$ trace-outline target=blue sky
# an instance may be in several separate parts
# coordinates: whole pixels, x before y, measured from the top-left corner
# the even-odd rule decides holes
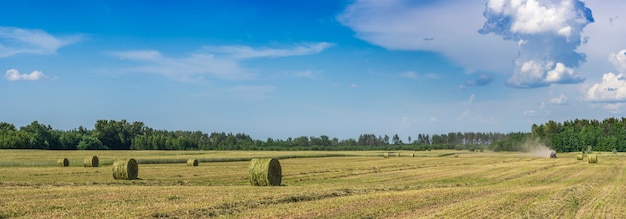
[[[581,118],[594,119],[623,116],[626,108],[626,81],[621,77],[626,71],[626,16],[626,2],[619,0],[559,0],[411,1],[407,0],[303,1],[115,1],[10,1],[4,1],[0,22],[0,120],[22,126],[34,120],[65,130],[81,126],[92,127],[97,119],[140,121],[155,129],[243,132],[257,139],[328,135],[342,139],[355,138],[360,134],[415,136],[419,133],[438,133],[474,131],[496,132],[529,131],[532,124]]]

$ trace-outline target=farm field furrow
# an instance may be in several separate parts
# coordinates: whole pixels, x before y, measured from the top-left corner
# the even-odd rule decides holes
[[[456,151],[399,152],[403,154],[415,153],[415,157],[407,156],[383,158],[381,152],[300,152],[192,151],[66,151],[0,150],[3,160],[0,166],[0,218],[148,218],[152,217],[179,218],[207,218],[216,217],[241,218],[626,218],[626,174],[626,154],[598,153],[599,164],[576,160],[576,153],[562,154],[556,159],[533,157],[524,153],[460,152],[458,159],[451,155]],[[284,156],[280,161],[282,169],[282,186],[270,187],[249,186],[248,166],[250,157],[273,157]],[[131,157],[152,162],[139,164],[138,180],[116,180],[112,177],[110,164],[116,157]],[[95,153],[105,163],[97,168],[81,167],[78,162]],[[199,166],[191,167],[178,161],[190,158],[212,160],[216,162],[201,162]],[[57,167],[53,161],[66,156],[70,161],[70,167]]]

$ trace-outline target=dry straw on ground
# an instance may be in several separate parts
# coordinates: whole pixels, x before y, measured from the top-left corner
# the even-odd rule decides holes
[[[197,159],[188,159],[187,164],[187,166],[198,166],[199,163]]]
[[[99,160],[97,156],[89,156],[84,159],[83,164],[84,167],[98,167],[99,165]]]
[[[250,181],[251,185],[256,186],[280,186],[282,178],[282,171],[281,166],[278,160],[274,158],[262,158],[258,159],[252,159],[249,168]]]
[[[598,161],[597,154],[589,154],[588,156],[587,154],[588,162],[591,163],[597,163]]]
[[[116,160],[113,164],[112,170],[114,179],[121,179],[130,180],[137,179],[138,173],[138,166],[136,160],[131,158],[132,159]]]
[[[58,159],[57,162],[57,166],[61,166],[64,167],[69,166],[69,160],[66,158],[62,158],[64,159]]]

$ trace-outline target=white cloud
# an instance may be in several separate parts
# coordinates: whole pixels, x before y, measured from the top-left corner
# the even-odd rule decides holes
[[[585,26],[583,32],[577,32],[586,21],[574,18],[577,14],[570,10],[574,6],[579,5],[580,1],[566,1],[556,0],[542,1],[534,0],[464,1],[443,0],[433,1],[387,0],[354,0],[337,18],[340,22],[355,31],[356,37],[378,46],[392,50],[425,50],[440,53],[471,72],[481,70],[501,74],[514,72],[512,67],[520,49],[517,41],[505,40],[494,34],[481,35],[476,31],[483,26],[485,20],[483,16],[486,6],[492,8],[494,12],[499,13],[504,10],[505,3],[515,2],[521,8],[520,4],[529,2],[533,5],[526,5],[515,27],[516,33],[540,34],[549,33],[564,40],[569,34],[570,42],[580,39],[581,43],[578,48],[569,48],[569,55],[575,58],[577,54],[586,54],[585,63],[569,64],[570,61],[552,60],[553,66],[543,72],[542,77],[535,81],[525,81],[508,80],[510,86],[525,87],[547,86],[551,84],[570,83],[581,83],[583,79],[592,80],[593,75],[588,75],[599,69],[607,69],[611,66],[606,62],[606,55],[618,48],[623,48],[626,35],[626,16],[622,16],[626,1],[620,0],[587,0],[583,3],[593,11],[594,23]],[[570,76],[547,79],[547,72],[554,70],[559,61],[568,70],[573,70],[572,75],[567,71],[553,76]],[[519,62],[533,61],[546,64],[543,59],[532,59],[525,56]],[[539,45],[541,41],[532,41],[530,45]],[[541,10],[528,10],[533,7]],[[566,21],[571,21],[572,25],[568,25]],[[582,37],[573,37],[578,33]],[[513,76],[522,79],[527,77]],[[541,22],[548,24],[544,27]],[[538,13],[535,18],[534,12]]]
[[[626,71],[626,49],[623,49],[616,53],[611,53],[609,56],[609,60],[620,72],[625,73]]]
[[[520,88],[529,87],[546,86],[553,83],[568,84],[579,83],[585,80],[581,75],[575,73],[573,69],[567,67],[562,63],[546,62],[530,60],[522,63],[516,60],[516,62],[520,68],[516,70],[507,81],[509,85]]]
[[[562,94],[558,97],[557,97],[550,99],[550,102],[551,104],[562,105],[568,104],[568,100],[566,96],[563,94]]]
[[[80,35],[66,36],[54,36],[42,30],[17,28],[13,27],[4,27],[0,26],[0,57],[6,57],[22,53],[35,54],[54,54],[59,48],[78,42],[84,37]]]
[[[430,120],[430,122],[434,122],[438,121],[438,118],[436,117],[431,117]]]
[[[337,18],[342,24],[349,27],[356,32],[356,37],[376,45],[392,50],[432,51],[440,53],[449,58],[469,72],[480,71],[486,71],[502,73],[510,71],[511,60],[515,57],[517,50],[515,42],[505,41],[494,35],[482,35],[478,32],[484,21],[483,13],[485,6],[482,2],[470,1],[442,0],[430,3],[415,3],[420,1],[400,0],[356,0],[345,9]]]
[[[610,53],[608,60],[622,73],[618,74],[610,72],[602,75],[602,82],[593,84],[587,91],[586,100],[594,102],[604,102],[611,103],[622,102],[626,102],[626,78],[623,76],[626,72],[626,49],[622,49],[617,53]]]
[[[626,79],[620,74],[617,75],[613,73],[607,73],[603,75],[601,83],[597,83],[591,86],[587,93],[586,99],[593,102],[626,102]]]
[[[562,84],[581,83],[586,79],[573,71],[585,60],[585,55],[576,50],[583,42],[582,30],[589,24],[594,22],[591,11],[584,3],[578,0],[549,0],[545,1],[529,0],[505,0],[492,0],[488,3],[484,14],[487,20],[480,32],[484,34],[492,33],[500,36],[505,40],[518,42],[519,54],[515,60],[515,67],[512,75],[507,82],[509,86],[527,88],[546,86],[553,84]]]
[[[45,78],[44,74],[40,71],[34,71],[28,74],[27,73],[21,74],[20,74],[18,70],[14,69],[10,69],[6,71],[5,76],[6,79],[11,81],[26,80],[39,80]]]
[[[307,44],[310,46],[297,46],[286,49],[270,49],[266,48],[256,49],[245,46],[235,46],[205,47],[203,51],[198,52],[182,57],[170,57],[162,54],[161,52],[153,50],[135,50],[110,53],[121,59],[125,59],[142,63],[137,67],[124,70],[132,72],[150,73],[159,74],[183,80],[194,80],[208,75],[216,78],[228,80],[248,80],[252,79],[256,76],[248,70],[241,66],[241,63],[247,59],[258,58],[270,58],[290,56],[297,56],[315,54],[330,46],[330,43],[320,43],[316,44]]]
[[[356,84],[351,84],[350,87],[352,88],[356,88],[359,86]]]

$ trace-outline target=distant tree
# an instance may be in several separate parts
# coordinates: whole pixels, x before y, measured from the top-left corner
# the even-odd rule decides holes
[[[399,134],[394,134],[392,138],[392,140],[393,144],[398,145],[402,143],[398,135]]]

